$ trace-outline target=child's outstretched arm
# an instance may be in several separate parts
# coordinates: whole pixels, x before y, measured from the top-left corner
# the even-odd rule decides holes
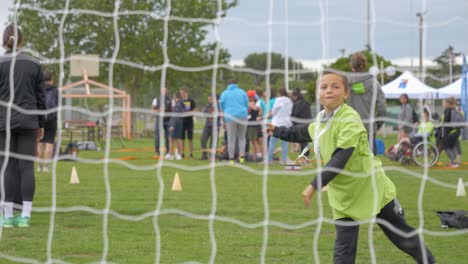
[[[312,141],[308,130],[309,124],[302,124],[293,126],[288,128],[286,127],[275,127],[275,126],[271,124],[267,124],[267,132],[269,133],[273,136],[282,140],[289,141],[287,142],[303,143],[307,143]]]
[[[305,206],[308,207],[310,203],[310,201],[318,187],[318,183],[319,177],[321,180],[321,188],[325,187],[331,181],[343,170],[353,153],[355,147],[352,147],[347,149],[337,148],[332,155],[331,159],[323,168],[319,175],[317,175],[309,185],[305,189],[302,194]]]

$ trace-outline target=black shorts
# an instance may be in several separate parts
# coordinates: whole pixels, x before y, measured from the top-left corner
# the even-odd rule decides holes
[[[174,127],[173,131],[171,133],[171,137],[175,139],[182,139],[184,138],[183,131],[183,124],[181,122],[177,122]]]
[[[182,137],[180,138],[185,139],[186,137],[190,140],[194,139],[193,138],[193,130],[194,126],[193,121],[191,122],[183,122],[182,129]]]
[[[54,144],[55,137],[57,132],[57,120],[49,120],[51,121],[46,121],[44,125],[44,135],[40,142],[45,143]]]

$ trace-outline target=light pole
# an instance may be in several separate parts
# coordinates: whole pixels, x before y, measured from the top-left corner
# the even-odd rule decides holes
[[[423,29],[424,15],[425,15],[427,11],[423,12],[424,13],[419,12],[415,15],[418,17],[419,17],[419,73],[422,78],[423,66]]]

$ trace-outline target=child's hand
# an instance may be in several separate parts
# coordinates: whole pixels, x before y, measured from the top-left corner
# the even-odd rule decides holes
[[[266,126],[266,131],[269,136],[271,136],[273,133],[275,129],[275,126],[270,123],[266,124],[267,128]]]
[[[315,188],[311,185],[309,184],[304,190],[302,193],[304,205],[309,208],[310,202],[315,192]]]
[[[171,133],[174,129],[175,128],[171,126],[170,128],[169,126],[169,130]]]

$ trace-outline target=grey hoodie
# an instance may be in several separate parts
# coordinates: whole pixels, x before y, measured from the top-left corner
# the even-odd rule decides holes
[[[348,105],[352,107],[359,113],[368,133],[369,131],[369,122],[371,111],[372,102],[375,91],[377,93],[376,98],[374,114],[374,118],[375,122],[383,122],[376,119],[385,117],[386,113],[386,108],[385,97],[380,85],[376,79],[374,88],[374,79],[372,75],[367,74],[367,75],[356,76],[352,76],[348,77],[349,83],[350,95],[348,99]],[[376,127],[374,124],[374,128]]]

